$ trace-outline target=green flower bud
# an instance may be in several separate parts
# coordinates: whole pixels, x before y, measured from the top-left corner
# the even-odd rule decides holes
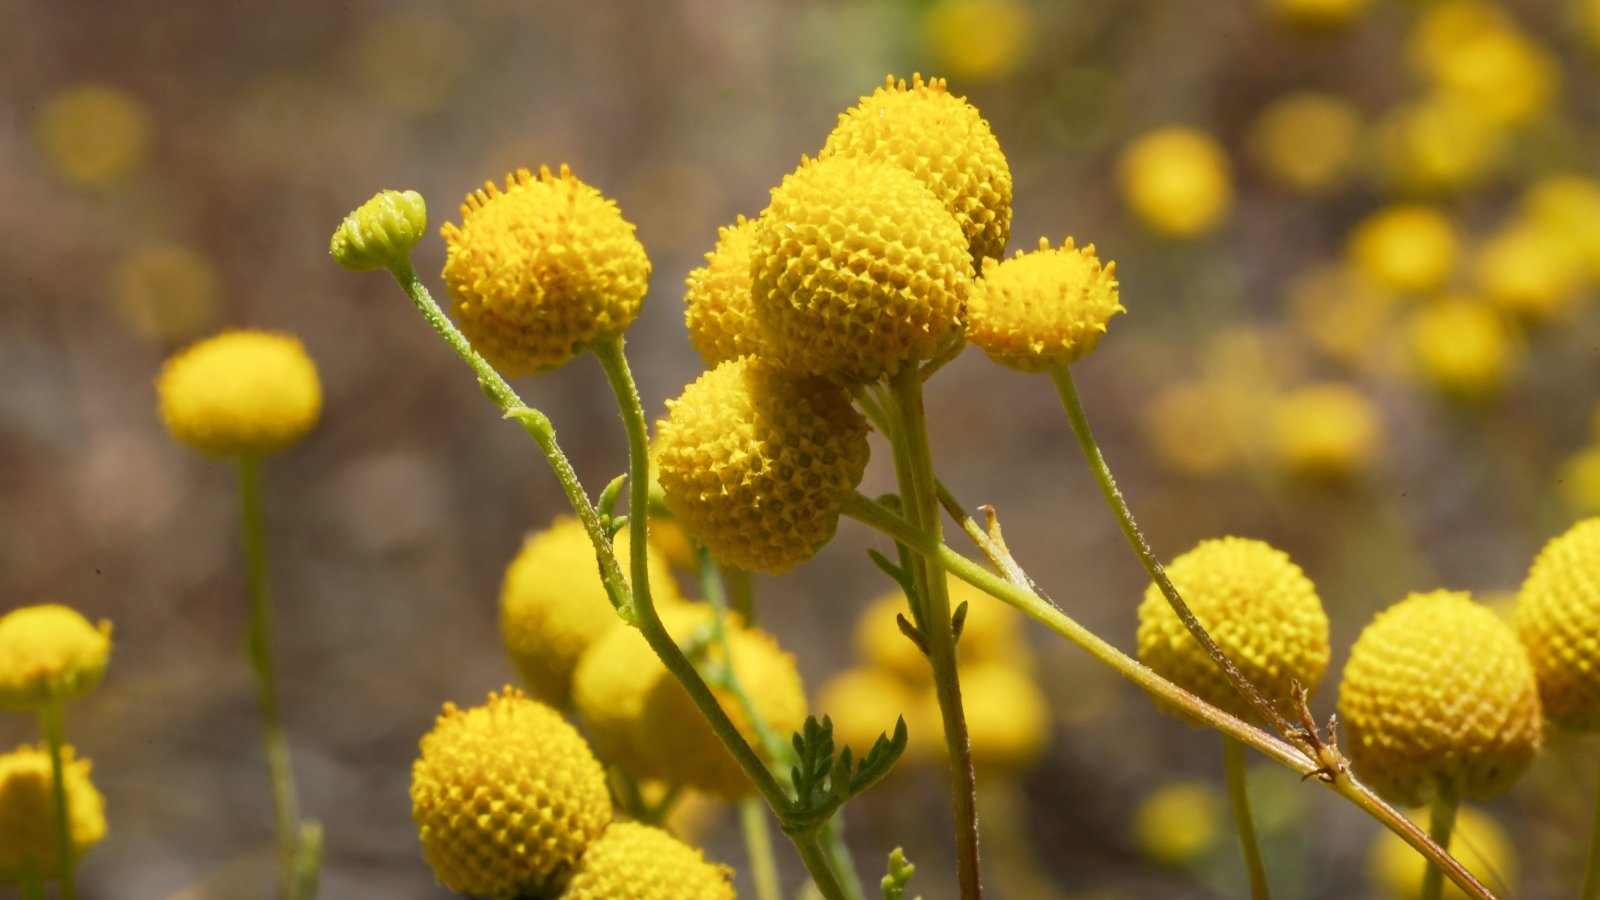
[[[367,271],[382,268],[389,268],[406,263],[411,249],[420,239],[427,225],[425,201],[418,192],[386,190],[376,195],[348,215],[332,236],[330,253],[341,266],[356,271]]]

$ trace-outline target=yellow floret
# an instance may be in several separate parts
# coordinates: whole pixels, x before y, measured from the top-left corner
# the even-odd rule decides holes
[[[421,739],[421,752],[412,769],[411,800],[424,856],[441,884],[453,891],[504,900],[532,894],[542,896],[566,880],[584,852],[610,822],[612,810],[604,771],[584,740],[557,712],[508,687],[499,696],[491,692],[487,704],[464,711],[447,702],[433,729]]]
[[[1158,863],[1176,867],[1194,863],[1216,846],[1223,828],[1223,803],[1215,788],[1203,782],[1180,782],[1161,787],[1144,797],[1135,810],[1133,828],[1135,839],[1141,850]]]
[[[1022,615],[1012,608],[964,582],[952,580],[948,592],[952,612],[965,602],[968,609],[957,646],[961,666],[1006,662],[1024,669],[1032,665],[1031,650],[1021,633]],[[930,679],[929,664],[913,642],[900,631],[896,616],[901,615],[913,622],[904,593],[894,591],[877,598],[861,614],[856,623],[854,637],[857,654],[865,661],[910,682],[921,682]]]
[[[1379,614],[1357,639],[1344,670],[1338,708],[1346,732],[1341,743],[1357,774],[1389,801],[1419,807],[1443,790],[1472,800],[1486,800],[1510,787],[1543,745],[1539,695],[1532,666],[1514,631],[1491,610],[1473,602],[1466,592],[1436,591],[1412,596]]]
[[[372,197],[348,215],[334,233],[331,240],[330,253],[341,266],[358,271],[409,266],[409,253],[424,233],[427,222],[425,200],[415,191],[385,190]]]
[[[34,137],[46,164],[63,181],[84,187],[104,187],[125,179],[146,165],[150,155],[153,131],[150,113],[141,101],[120,87],[102,84],[80,84],[64,88],[47,98],[34,122]]]
[[[771,193],[771,202],[758,221],[752,260],[753,302],[763,336],[763,354],[791,370],[867,382],[890,377],[906,365],[930,358],[960,336],[960,315],[973,275],[966,241],[956,220],[922,182],[898,165],[850,155],[837,155],[823,160],[806,160]]]
[[[1330,382],[1299,387],[1284,394],[1274,408],[1272,418],[1275,454],[1280,464],[1294,474],[1337,481],[1350,478],[1368,469],[1378,453],[1383,437],[1382,423],[1370,399],[1352,385]]]
[[[1549,542],[1541,551],[1519,593],[1516,610],[1516,626],[1537,678],[1545,715],[1560,726],[1581,731],[1600,730],[1600,598],[1600,518],[1588,518]]]
[[[1346,26],[1365,12],[1369,0],[1266,0],[1271,12],[1277,17],[1290,24],[1309,29],[1330,29]]]
[[[754,788],[687,694],[634,628],[613,629],[593,644],[581,659],[574,677],[573,693],[576,706],[602,755],[636,774],[730,798],[748,795]],[[724,624],[733,667],[742,688],[768,726],[780,736],[799,730],[807,714],[805,694],[793,657],[781,650],[770,634],[729,621]],[[704,665],[721,666],[727,661],[710,636],[710,608],[702,604],[661,610],[662,621],[681,647]],[[741,704],[731,692],[715,688],[720,704],[746,739],[755,744],[757,736]]]
[[[461,208],[463,224],[448,223],[440,230],[447,243],[447,258],[443,273],[461,330],[490,363],[507,375],[520,375],[559,367],[591,343],[619,336],[637,316],[652,267],[629,222],[625,221],[614,202],[574,176],[564,164],[557,175],[542,166],[536,175],[523,168],[507,177],[504,191],[491,184],[467,197]]]
[[[1417,367],[1422,377],[1440,391],[1458,400],[1472,402],[1490,399],[1502,388],[1517,359],[1518,349],[1513,336],[1491,307],[1469,298],[1448,298],[1432,303],[1414,313],[1406,324],[1405,333]]]
[[[564,515],[545,530],[529,536],[505,573],[500,596],[500,631],[505,648],[533,698],[560,708],[571,707],[571,676],[580,656],[597,638],[622,622],[608,599],[590,538],[579,519]],[[648,557],[651,594],[657,604],[670,605],[682,602],[668,566],[653,549]],[[614,548],[625,578],[629,577],[628,536],[626,531],[619,533]]]
[[[1447,848],[1451,854],[1482,882],[1507,896],[1516,896],[1512,888],[1516,880],[1517,857],[1506,833],[1487,813],[1468,807],[1459,810]],[[1424,857],[1391,830],[1381,829],[1368,855],[1368,878],[1383,900],[1421,900],[1424,875],[1428,864]],[[1443,886],[1442,900],[1467,900],[1468,895],[1447,879]],[[1426,823],[1418,821],[1419,827],[1426,828]]]
[[[1173,237],[1192,237],[1212,231],[1227,214],[1232,203],[1232,184],[1227,157],[1221,146],[1210,136],[1197,130],[1180,127],[1167,127],[1145,134],[1125,149],[1119,162],[1118,175],[1125,201],[1144,224],[1156,232]]]
[[[1069,236],[1061,247],[1052,250],[1042,237],[1037,250],[1026,254],[1019,250],[1011,260],[984,260],[983,275],[974,285],[968,299],[968,339],[1001,365],[1026,372],[1045,372],[1074,362],[1096,348],[1112,316],[1125,310],[1119,302],[1114,262],[1102,266],[1092,245],[1079,249]]]
[[[103,620],[95,625],[71,608],[53,603],[16,609],[0,617],[0,708],[23,712],[35,711],[50,703],[70,700],[92,689],[103,678],[111,647],[111,624]]]
[[[290,335],[235,329],[198,342],[167,360],[157,383],[162,418],[171,436],[199,451],[219,456],[258,456],[279,451],[300,440],[316,423],[321,412],[322,394],[316,368],[298,339]]]
[[[819,156],[824,160],[834,156],[898,165],[910,172],[929,189],[955,219],[965,237],[974,270],[986,258],[1002,256],[1008,239],[1012,214],[1012,179],[1006,159],[988,124],[965,98],[952,96],[943,77],[924,82],[915,74],[910,85],[889,75],[885,84],[841,116]]]
[[[1453,271],[1458,254],[1457,240],[1454,228],[1449,219],[1433,208],[1419,205],[1396,205],[1380,211],[1367,218],[1354,229],[1349,240],[1348,252],[1352,262],[1366,275],[1379,285],[1400,291],[1425,292],[1442,288]]]
[[[1028,62],[1032,54],[1036,29],[1035,13],[1028,4],[1019,0],[939,0],[927,8],[922,18],[920,31],[923,45],[944,70],[955,76],[976,81],[1002,78],[1017,71]]]
[[[25,746],[0,756],[0,884],[16,884],[26,879],[46,880],[54,876],[61,862],[57,814],[53,798],[53,771],[48,751],[42,746],[36,748]],[[72,855],[75,859],[103,838],[107,830],[103,798],[90,780],[91,762],[75,758],[72,747],[63,747],[63,777],[67,803]]]
[[[685,530],[723,564],[753,571],[780,573],[811,557],[834,533],[840,509],[861,479],[868,456],[866,421],[853,407],[845,390],[826,381],[784,373],[751,357],[723,363],[688,386],[677,400],[668,402],[668,415],[657,427],[659,479],[667,507]]]
[[[116,312],[135,333],[149,340],[163,342],[189,339],[211,322],[217,311],[220,281],[216,268],[208,258],[190,247],[173,244],[154,244],[134,249],[117,262],[110,279],[110,292]]]
[[[1200,623],[1233,663],[1279,712],[1293,721],[1292,684],[1297,681],[1307,692],[1314,692],[1329,661],[1328,620],[1312,583],[1287,555],[1258,540],[1230,537],[1204,541],[1172,562],[1165,571]],[[1210,703],[1250,722],[1261,718],[1186,629],[1157,587],[1151,584],[1139,609],[1138,656],[1145,665]]]
[[[701,852],[659,829],[633,822],[615,822],[589,847],[577,872],[558,900],[734,900],[735,894],[728,869],[705,861]]]
[[[1255,161],[1275,183],[1289,190],[1310,194],[1326,193],[1344,185],[1354,166],[1361,127],[1360,116],[1350,102],[1336,95],[1311,92],[1289,94],[1276,100],[1259,115],[1252,126],[1249,138],[1249,148]]]
[[[708,368],[713,368],[719,363],[755,353],[759,351],[759,333],[754,317],[752,298],[751,260],[757,223],[740,215],[734,225],[720,228],[716,247],[706,255],[707,265],[691,271],[687,278],[685,318],[690,341]]]

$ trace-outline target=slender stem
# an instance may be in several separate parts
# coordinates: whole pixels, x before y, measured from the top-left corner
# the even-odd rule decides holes
[[[1070,424],[1093,475],[1125,538],[1158,588],[1190,633],[1236,688],[1267,723],[1284,735],[1293,735],[1295,730],[1278,710],[1248,681],[1206,631],[1176,590],[1139,528],[1105,461],[1093,436],[1068,366],[1054,368],[1051,373]]]
[[[42,879],[36,870],[28,867],[23,873],[20,890],[22,900],[45,900],[45,893]],[[67,895],[63,892],[61,900],[65,900]]]
[[[817,832],[790,835],[792,840],[814,882],[820,894],[829,900],[841,900],[850,896],[838,878],[835,870],[831,864],[825,844]]]
[[[979,849],[976,776],[961,694],[946,574],[926,558],[916,555],[912,572],[923,611],[924,636],[942,718],[951,772],[960,894],[963,900],[978,900],[982,895]],[[896,459],[904,509],[909,522],[933,543],[941,543],[940,509],[937,498],[923,406],[920,374],[909,366],[891,380],[894,412],[899,424],[896,436],[901,444]]]
[[[1234,738],[1222,735],[1224,763],[1228,792],[1251,887],[1251,895],[1254,900],[1270,900],[1270,888],[1248,796],[1245,747]]]
[[[57,849],[57,872],[60,900],[73,900],[75,893],[74,872],[76,857],[71,830],[71,812],[65,788],[65,738],[63,701],[58,697],[52,697],[37,711],[40,729],[45,738],[51,765],[51,790],[54,812]]]
[[[754,883],[757,900],[782,900],[770,828],[767,818],[768,811],[764,804],[752,797],[739,801],[739,815],[751,876]]]
[[[301,824],[298,833],[298,841],[293,880],[290,890],[291,900],[311,900],[316,897],[320,876],[323,847],[323,830],[320,822],[308,821]]]
[[[1022,583],[1011,583],[942,544],[932,541],[899,516],[859,492],[844,504],[843,513],[903,544],[951,574],[1015,608],[1069,640],[1147,692],[1303,775],[1325,784],[1390,829],[1425,857],[1446,868],[1452,881],[1475,900],[1493,900],[1493,895],[1470,873],[1407,818],[1350,775],[1346,764],[1331,747],[1317,757],[1204,701],[1147,668],[1091,632]]]
[[[723,662],[719,686],[733,694],[756,736],[759,745],[768,758],[782,765],[790,765],[793,761],[793,752],[789,744],[773,730],[739,678],[728,637],[726,623],[728,600],[720,569],[704,547],[698,547],[695,552],[702,592],[712,609],[711,638],[721,655]]]
[[[735,568],[722,568],[721,570],[728,597],[728,605],[743,621],[746,626],[754,626],[756,622],[756,610],[752,576],[749,571]]]
[[[280,867],[280,896],[291,896],[295,879],[299,813],[287,739],[282,721],[273,662],[271,613],[268,590],[259,459],[243,456],[238,465],[242,539],[244,552],[249,610],[247,641],[249,659],[256,684],[264,750],[271,787]]]
[[[1595,803],[1586,868],[1579,900],[1595,900],[1600,897],[1600,785],[1595,792]]]
[[[1459,798],[1453,790],[1443,787],[1434,799],[1430,817],[1429,838],[1441,847],[1448,849],[1459,805]],[[1443,886],[1442,873],[1438,866],[1429,863],[1425,871],[1420,900],[1441,900]]]

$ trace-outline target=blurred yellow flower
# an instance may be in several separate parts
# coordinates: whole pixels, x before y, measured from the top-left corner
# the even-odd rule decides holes
[[[1303,386],[1285,393],[1276,404],[1273,413],[1274,451],[1279,464],[1290,473],[1307,477],[1334,480],[1348,479],[1370,468],[1380,449],[1383,437],[1382,422],[1372,402],[1363,392],[1348,384],[1330,382]]]
[[[1559,494],[1570,510],[1579,515],[1591,515],[1600,514],[1600,444],[1595,444],[1581,450],[1567,459],[1560,468],[1556,480]]]
[[[1460,400],[1477,401],[1489,399],[1502,387],[1518,357],[1513,336],[1493,309],[1481,301],[1465,298],[1447,298],[1429,304],[1413,313],[1407,322],[1406,333],[1414,362],[1421,377],[1440,391]]]
[[[178,244],[162,243],[143,246],[130,252],[117,262],[110,277],[110,292],[115,311],[133,332],[150,341],[165,342],[189,339],[211,323],[219,310],[220,277],[211,260],[194,248]]]
[[[1564,173],[1545,177],[1531,185],[1523,196],[1520,206],[1522,216],[1545,230],[1547,234],[1569,240],[1587,267],[1590,279],[1600,279],[1600,180],[1571,173]]]
[[[1354,168],[1361,127],[1360,115],[1352,104],[1338,95],[1312,92],[1288,94],[1276,100],[1259,115],[1251,127],[1248,148],[1256,164],[1279,186],[1292,191],[1310,194],[1324,193],[1343,185]]]
[[[1365,275],[1381,286],[1400,291],[1419,293],[1435,291],[1445,286],[1455,267],[1458,254],[1457,238],[1453,224],[1444,214],[1429,206],[1407,204],[1391,206],[1375,213],[1357,225],[1350,235],[1348,249],[1350,260]]]
[[[58,870],[60,849],[55,808],[52,797],[53,781],[50,755],[42,745],[37,748],[23,746],[0,757],[0,884],[15,884],[26,878],[48,879]],[[73,747],[63,747],[63,778],[66,791],[72,855],[75,859],[103,838],[107,830],[103,798],[90,780],[91,762],[75,758]]]
[[[995,771],[1017,771],[1026,768],[1038,758],[1048,742],[1051,724],[1049,707],[1043,693],[1027,672],[1008,661],[997,661],[979,665],[963,665],[959,673],[972,755],[976,766]],[[935,728],[940,728],[940,715],[936,693],[930,688],[923,693],[921,718]]]
[[[1565,235],[1531,221],[1515,221],[1487,239],[1474,256],[1473,273],[1478,291],[1505,312],[1516,317],[1538,320],[1554,317],[1568,310],[1578,297],[1585,275],[1578,247]]]
[[[1145,796],[1135,809],[1133,824],[1134,837],[1140,849],[1155,862],[1174,867],[1193,864],[1215,847],[1222,833],[1224,812],[1222,799],[1212,785],[1197,780],[1166,785]]]
[[[1194,237],[1214,229],[1227,214],[1232,202],[1232,185],[1227,155],[1215,139],[1201,131],[1182,127],[1166,127],[1142,135],[1124,150],[1118,163],[1118,175],[1125,202],[1146,226],[1159,233],[1174,237]]]
[[[1369,134],[1369,152],[1380,183],[1392,190],[1417,194],[1448,194],[1470,189],[1482,183],[1500,167],[1505,151],[1503,136],[1472,103],[1453,95],[1436,92],[1396,106],[1387,112]]]
[[[75,610],[60,604],[44,604],[15,609],[0,617],[0,708],[23,712],[35,711],[51,703],[68,701],[96,687],[104,675],[111,647],[111,624],[104,620],[94,625]]]
[[[1467,102],[1491,123],[1509,126],[1526,124],[1549,110],[1557,88],[1558,68],[1548,52],[1510,27],[1492,27],[1478,30],[1462,38],[1446,53],[1425,59],[1426,75],[1438,88]]]
[[[87,83],[63,88],[45,100],[34,122],[34,137],[47,166],[61,180],[81,187],[104,187],[122,180],[138,171],[147,163],[151,149],[153,125],[150,114],[142,102],[127,91],[114,85]]]
[[[920,30],[923,44],[938,64],[938,69],[963,80],[976,81],[1000,79],[1016,71],[1026,64],[1032,53],[1035,23],[1032,8],[1022,0],[938,0],[923,13]]]
[[[1216,475],[1245,461],[1245,454],[1236,435],[1228,428],[1221,389],[1205,381],[1189,381],[1166,386],[1154,398],[1141,417],[1142,428],[1157,458],[1164,464],[1181,473],[1198,476]]]
[[[1447,850],[1481,881],[1495,890],[1513,896],[1511,888],[1516,879],[1517,859],[1508,835],[1490,815],[1468,806],[1459,810]],[[1427,864],[1423,857],[1392,831],[1382,829],[1368,854],[1368,878],[1383,900],[1420,900],[1422,883]],[[1466,900],[1467,895],[1446,879],[1443,895],[1448,900]],[[1426,827],[1425,822],[1418,820],[1419,826]]]
[[[1280,19],[1290,24],[1309,29],[1329,29],[1347,25],[1366,11],[1370,0],[1265,0],[1270,12]]]
[[[1331,265],[1312,269],[1300,275],[1289,285],[1287,302],[1295,329],[1316,348],[1337,362],[1359,371],[1382,371],[1391,367],[1395,356],[1393,321],[1403,299],[1390,290],[1379,286],[1352,266]]]
[[[928,718],[926,707],[918,700],[928,686],[916,686],[898,673],[869,663],[846,670],[825,683],[818,696],[815,715],[829,717],[833,725],[835,747],[849,746],[858,758],[870,749],[881,734],[892,736],[898,718],[905,718],[908,734],[907,758],[923,760],[934,759],[943,751],[941,721],[935,708],[933,718]]]
[[[192,345],[168,359],[157,381],[160,415],[172,437],[202,452],[218,456],[258,456],[279,451],[300,440],[315,425],[321,413],[322,391],[315,366],[298,339],[290,335],[251,330],[230,330]]]

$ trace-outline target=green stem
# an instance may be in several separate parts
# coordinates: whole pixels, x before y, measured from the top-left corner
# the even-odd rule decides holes
[[[1440,847],[1448,848],[1460,800],[1453,790],[1441,788],[1432,805],[1429,830],[1429,838]],[[1437,865],[1429,864],[1425,871],[1420,900],[1439,900],[1442,896],[1443,874]]]
[[[739,802],[739,816],[751,875],[755,888],[757,900],[778,900],[782,898],[768,820],[768,811],[764,804],[754,798],[748,798]]]
[[[247,639],[248,655],[257,690],[264,751],[271,786],[280,868],[280,896],[292,897],[296,880],[298,807],[287,739],[282,720],[272,656],[272,625],[268,590],[259,458],[244,457],[239,460],[238,481],[249,612]]]
[[[1595,792],[1595,803],[1586,868],[1579,900],[1595,900],[1600,897],[1600,785]]]
[[[1253,748],[1306,777],[1314,777],[1376,819],[1427,858],[1445,867],[1453,882],[1475,900],[1493,900],[1493,895],[1470,873],[1407,818],[1350,775],[1347,764],[1333,747],[1323,747],[1315,759],[1300,748],[1213,706],[1162,677],[1094,634],[1022,583],[1008,581],[927,536],[888,509],[857,492],[845,505],[842,513],[873,528],[937,564],[942,569],[1024,613],[1090,653],[1095,658],[1152,695]]]
[[[819,893],[828,900],[841,900],[850,896],[838,877],[829,857],[827,847],[818,832],[791,834],[791,838]]]
[[[923,632],[941,713],[951,772],[960,895],[964,900],[978,900],[982,895],[978,833],[976,776],[962,701],[946,574],[922,555],[914,557],[913,575],[922,607]],[[914,367],[906,367],[890,381],[900,447],[896,458],[902,503],[908,522],[934,544],[942,543],[940,516],[923,405],[920,374]]]
[[[20,886],[21,900],[45,900],[45,893],[42,880],[37,872],[31,868],[24,871]],[[62,900],[67,896],[63,892]]]
[[[1256,829],[1249,802],[1245,750],[1244,744],[1225,734],[1222,738],[1225,773],[1228,792],[1251,887],[1251,895],[1254,900],[1270,900],[1270,889]]]
[[[58,697],[50,697],[38,711],[39,726],[45,738],[51,765],[51,790],[54,812],[57,849],[57,872],[60,900],[73,900],[75,893],[74,871],[76,859],[71,830],[71,812],[65,788],[65,746],[63,701]]]
[[[1164,597],[1193,637],[1222,671],[1225,676],[1266,722],[1285,735],[1295,735],[1295,730],[1275,707],[1248,681],[1206,631],[1184,601],[1168,577],[1137,524],[1107,465],[1093,436],[1068,366],[1063,365],[1050,371],[1080,448],[1108,505],[1113,513],[1125,538]]]

